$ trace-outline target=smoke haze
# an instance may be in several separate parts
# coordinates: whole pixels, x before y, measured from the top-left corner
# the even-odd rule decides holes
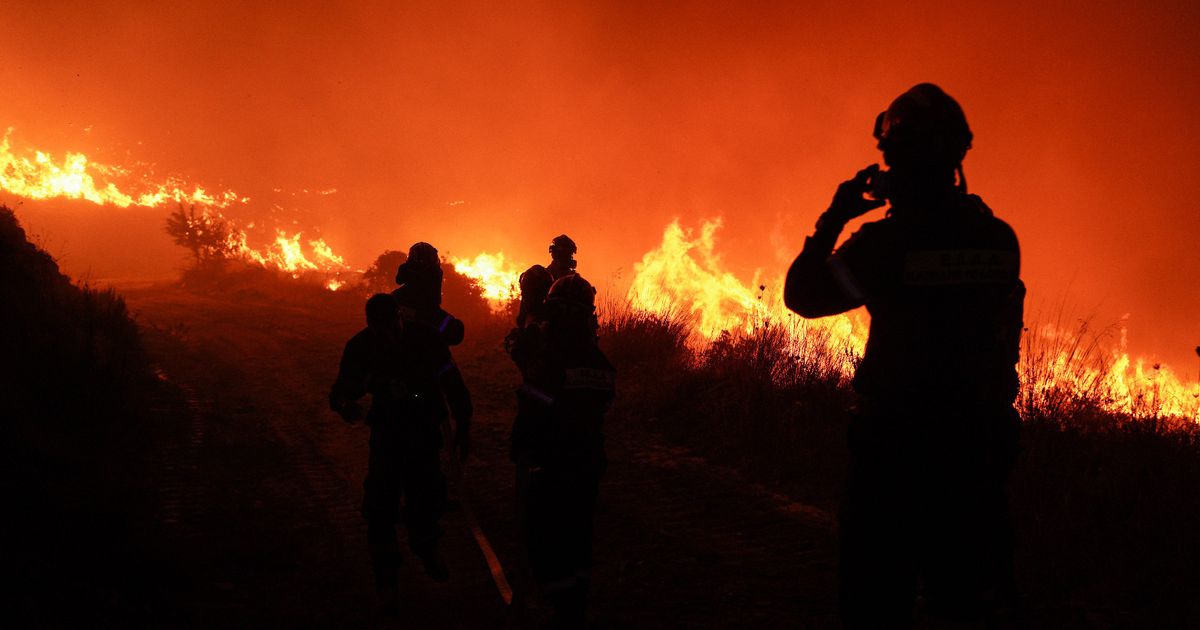
[[[500,250],[518,261],[542,261],[549,238],[566,231],[580,244],[580,269],[602,286],[623,277],[677,215],[685,226],[722,215],[719,249],[739,276],[781,274],[840,181],[879,158],[870,134],[874,115],[915,82],[937,82],[962,103],[977,138],[964,166],[971,185],[1022,238],[1032,308],[1069,298],[1104,324],[1128,313],[1131,350],[1160,356],[1192,374],[1200,308],[1200,217],[1189,198],[1200,164],[1195,156],[1200,106],[1199,10],[1193,3],[1082,3],[1050,9],[1039,3],[788,3],[750,8],[728,3],[544,3],[502,8],[491,3],[391,8],[296,2],[275,7],[197,6],[15,2],[0,9],[0,79],[6,87],[0,126],[14,127],[13,141],[60,154],[71,149],[108,162],[136,161],[264,200],[287,197],[280,205],[359,267],[383,251],[424,239],[457,256]],[[182,256],[162,231],[163,210],[38,202],[17,209],[73,272],[102,277],[173,274]],[[338,190],[327,196],[274,191]]]

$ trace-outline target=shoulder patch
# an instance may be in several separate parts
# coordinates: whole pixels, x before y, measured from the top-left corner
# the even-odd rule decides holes
[[[610,371],[592,368],[580,367],[565,369],[564,389],[586,389],[607,391],[615,388],[615,374]]]
[[[904,272],[904,284],[910,286],[942,286],[972,284],[987,284],[1011,282],[1019,277],[1019,258],[1016,252],[1004,250],[971,249],[966,250],[917,251],[906,253]]]

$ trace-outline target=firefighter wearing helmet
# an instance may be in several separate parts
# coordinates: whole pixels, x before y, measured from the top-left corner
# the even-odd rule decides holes
[[[395,296],[380,292],[366,302],[367,327],[349,340],[342,355],[337,378],[329,394],[330,407],[352,425],[364,419],[358,402],[369,393],[372,399],[364,421],[370,428],[368,467],[361,512],[366,520],[369,552],[382,610],[390,615],[399,612],[398,569],[402,560],[395,526],[402,521],[407,529],[409,548],[422,562],[428,575],[439,582],[449,578],[448,569],[438,550],[439,520],[447,504],[447,489],[439,456],[442,438],[440,427],[451,415],[456,421],[456,437],[466,437],[472,415],[471,398],[445,344],[433,329],[418,323],[405,323]],[[465,442],[460,442],[459,457],[466,458]]]
[[[852,382],[859,399],[849,430],[850,465],[839,529],[841,552],[841,604],[843,619],[849,628],[908,627],[919,583],[929,615],[969,623],[987,622],[1002,614],[1013,600],[1012,543],[1005,486],[1016,457],[1018,418],[1013,406],[1019,385],[1016,373],[1025,289],[1019,277],[1019,250],[1015,232],[974,195],[967,194],[962,162],[974,139],[960,105],[940,88],[926,82],[900,95],[876,120],[874,134],[888,170],[872,164],[841,185],[787,274],[784,298],[788,307],[806,318],[824,317],[864,306],[872,319],[866,350]],[[864,224],[835,251],[840,233],[849,221],[887,204],[884,218]]]
[[[574,241],[563,233],[553,239],[548,249],[552,259],[550,264],[546,267],[555,281],[567,275],[575,273],[577,262],[574,257],[577,252],[577,247]]]
[[[576,273],[577,261],[573,258],[577,251],[577,245],[568,235],[562,234],[552,239],[548,250],[551,255],[551,262],[546,266],[535,264],[520,275],[518,284],[520,299],[516,321],[516,327],[509,332],[505,339],[505,347],[510,353],[514,343],[527,326],[536,326],[545,319],[545,301],[551,287],[557,279]]]
[[[600,480],[607,466],[602,429],[603,418],[615,395],[615,370],[596,343],[595,290],[582,276],[571,274],[556,280],[544,299],[544,322],[526,327],[512,348],[512,357],[523,375],[518,394],[518,412],[511,435],[511,456],[516,466],[518,503],[528,567],[538,597],[552,606],[559,627],[583,627],[590,578],[593,524]]]
[[[410,322],[416,322],[435,329],[448,347],[460,344],[464,340],[465,328],[463,322],[449,313],[441,307],[444,275],[437,249],[427,242],[418,242],[410,247],[406,260],[399,266],[395,280],[398,286],[392,293],[400,305],[403,318]]]

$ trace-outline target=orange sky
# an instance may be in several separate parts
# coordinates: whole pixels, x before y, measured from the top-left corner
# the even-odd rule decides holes
[[[1144,4],[1136,11],[1111,2],[1047,9],[1040,3],[831,3],[811,8],[790,2],[750,10],[737,4],[598,3],[594,8],[558,2],[502,9],[496,4],[389,9],[340,7],[338,3],[279,3],[280,9],[229,7],[166,9],[155,3],[112,2],[108,9],[77,3],[8,2],[0,10],[1,127],[15,126],[14,139],[55,152],[82,150],[97,159],[151,161],[161,170],[258,196],[272,188],[339,189],[301,214],[353,263],[365,264],[381,250],[425,239],[454,254],[501,249],[522,261],[541,260],[548,238],[565,230],[580,243],[581,269],[603,285],[656,244],[670,218],[725,217],[721,248],[734,269],[748,278],[755,268],[780,273],[840,181],[878,158],[870,134],[874,115],[900,92],[919,81],[936,81],[962,102],[977,139],[965,165],[972,186],[1021,236],[1032,305],[1070,299],[1105,324],[1128,312],[1131,342],[1139,353],[1158,353],[1187,373],[1196,370],[1192,348],[1200,342],[1200,216],[1189,200],[1200,166],[1195,150],[1200,123],[1200,8],[1191,2]],[[162,210],[25,206],[24,217],[61,255],[68,270],[102,277],[167,272],[181,264],[161,228]],[[121,229],[79,215],[93,211]]]

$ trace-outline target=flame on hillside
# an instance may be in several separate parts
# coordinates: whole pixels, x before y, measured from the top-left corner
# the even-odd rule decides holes
[[[143,181],[136,184],[124,183],[136,179],[129,169],[95,162],[82,153],[68,151],[61,159],[40,150],[13,151],[11,144],[11,127],[0,141],[0,189],[25,198],[37,200],[58,198],[86,200],[99,205],[157,207],[175,203],[184,203],[223,208],[236,203],[245,203],[250,200],[230,190],[214,192],[174,177],[159,181]]]
[[[217,231],[222,236],[216,241],[209,239],[202,247],[208,255],[241,260],[288,273],[297,278],[304,274],[316,274],[328,289],[337,290],[346,284],[340,275],[352,269],[322,238],[304,239],[301,232],[287,233],[277,228],[265,244],[257,247],[251,246],[248,232],[215,209],[249,202],[249,198],[228,190],[215,193],[175,178],[152,182],[142,176],[141,184],[123,187],[116,182],[138,181],[140,177],[129,169],[95,162],[82,153],[68,152],[60,159],[40,150],[15,151],[11,148],[11,127],[0,142],[0,189],[31,200],[60,199],[80,199],[96,204],[123,207],[160,207],[170,204],[200,207],[200,212],[179,216],[180,225],[200,236],[206,231]],[[336,192],[331,189],[317,194],[326,195]]]
[[[693,330],[709,340],[725,332],[750,333],[765,325],[779,324],[787,331],[792,355],[803,359],[815,339],[826,348],[852,355],[840,364],[848,377],[865,348],[867,321],[856,312],[807,321],[791,313],[782,303],[783,277],[762,285],[758,276],[748,285],[726,270],[715,250],[717,232],[721,226],[720,219],[702,223],[699,232],[682,228],[677,220],[666,226],[660,246],[646,253],[634,269],[634,277],[626,298],[636,308],[670,317],[682,315],[692,322]],[[1127,351],[1123,326],[1119,341],[1107,350],[1098,343],[1103,339],[1085,337],[1086,329],[1073,335],[1051,325],[1026,334],[1019,369],[1022,381],[1022,401],[1026,407],[1051,408],[1061,400],[1086,400],[1096,402],[1104,411],[1141,416],[1181,417],[1200,422],[1200,383],[1188,383],[1167,366],[1131,356]]]
[[[236,259],[285,272],[297,279],[307,274],[320,276],[327,289],[336,290],[345,284],[340,275],[352,269],[345,262],[322,238],[303,239],[303,232],[288,233],[278,228],[274,228],[274,237],[258,248],[250,245],[250,238],[247,231],[217,211],[204,208],[198,214],[193,207],[188,213],[182,210],[172,215],[172,219],[177,225],[186,226],[186,233],[196,235],[204,254],[209,257]],[[202,239],[206,231],[210,234],[210,238]]]

